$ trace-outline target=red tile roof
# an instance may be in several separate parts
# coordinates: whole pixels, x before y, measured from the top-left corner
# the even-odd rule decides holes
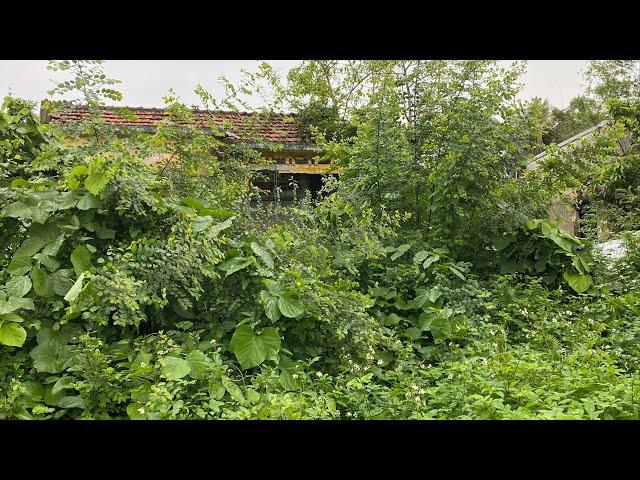
[[[201,110],[192,110],[194,117],[192,124],[199,125],[205,128],[210,128],[209,120],[212,119],[216,126],[233,135],[245,140],[258,139],[262,138],[272,142],[283,144],[310,144],[300,137],[295,127],[294,115],[273,113],[268,114]],[[110,107],[103,107],[101,115],[108,125],[154,127],[160,121],[169,117],[164,108],[120,107],[134,114],[136,118],[129,118],[129,115],[118,115],[118,108]],[[53,124],[63,124],[76,123],[88,119],[90,115],[89,109],[81,106],[65,107],[57,111],[45,112],[45,117]]]

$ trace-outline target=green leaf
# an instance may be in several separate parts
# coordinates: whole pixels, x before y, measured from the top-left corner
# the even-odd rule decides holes
[[[74,382],[74,378],[69,376],[64,376],[59,379],[56,382],[53,386],[51,392],[54,395],[66,389],[68,385]]]
[[[32,283],[29,277],[25,276],[16,276],[9,279],[6,284],[6,294],[10,297],[23,298],[31,289]]]
[[[245,268],[251,264],[255,261],[254,257],[235,257],[225,261],[220,264],[219,268],[226,272],[225,278],[226,277],[240,270]]]
[[[277,363],[279,360],[279,353],[281,345],[281,340],[279,335],[276,329],[272,327],[268,327],[263,329],[258,337],[261,341],[266,355],[266,359],[273,361]]]
[[[8,346],[21,347],[26,339],[26,332],[24,328],[16,323],[10,322],[12,323],[5,323],[0,326],[0,344]]]
[[[190,367],[189,376],[195,379],[203,379],[206,373],[209,361],[208,357],[204,353],[199,350],[194,350],[189,353],[186,359]]]
[[[266,249],[256,242],[252,242],[250,245],[254,253],[260,257],[265,264],[269,269],[274,269],[274,262],[272,257],[270,253]]]
[[[236,329],[231,339],[230,346],[231,349],[240,363],[242,369],[247,369],[259,365],[268,359],[274,361],[278,361],[278,353],[280,349],[280,338],[275,328],[271,327],[266,328],[258,335],[247,325],[240,325]]]
[[[225,221],[215,225],[212,229],[212,231],[213,235],[217,235],[224,230],[230,227],[232,224],[236,216],[232,216]]]
[[[417,264],[422,263],[430,254],[430,252],[424,251],[419,251],[414,255],[413,262]]]
[[[90,193],[88,193],[81,198],[76,206],[80,210],[88,210],[101,207],[101,203],[99,199]]]
[[[563,273],[563,277],[565,280],[573,290],[579,293],[582,293],[588,290],[593,284],[593,280],[591,275],[587,274],[573,273],[575,272],[566,271]]]
[[[511,240],[508,238],[501,236],[496,236],[492,238],[492,242],[496,249],[496,250],[501,251],[511,244]]]
[[[38,237],[31,237],[26,239],[16,251],[14,257],[24,256],[26,257],[30,257],[39,252],[42,247],[46,244],[46,240],[42,238]]]
[[[13,322],[20,323],[24,321],[22,317],[17,314],[13,313],[7,313],[5,314],[1,314],[0,317],[0,324],[8,322]]]
[[[84,273],[82,273],[75,282],[64,297],[64,301],[65,300],[70,303],[76,300],[82,290],[84,277]]]
[[[278,297],[272,295],[266,290],[261,290],[260,295],[264,305],[264,310],[266,315],[272,322],[276,322],[280,317],[281,313],[278,307]]]
[[[33,300],[30,298],[20,298],[10,297],[5,301],[0,299],[0,315],[11,313],[21,308],[33,310],[34,308]]]
[[[422,335],[422,333],[421,329],[414,327],[409,327],[405,332],[405,333],[411,340],[416,341],[420,339]]]
[[[435,316],[431,321],[429,325],[429,330],[435,340],[444,340],[450,337],[452,330],[450,321],[446,318],[442,316]]]
[[[43,270],[37,265],[33,269],[31,273],[31,280],[32,278],[34,292],[39,296],[47,298],[56,295],[53,286],[53,282],[50,276]]]
[[[239,403],[243,404],[245,400],[241,390],[231,379],[226,376],[222,376],[222,383],[224,387],[230,395],[232,399]]]
[[[190,363],[183,359],[177,357],[167,356],[162,361],[162,367],[161,372],[167,379],[172,380],[179,379],[184,377],[190,373],[191,369]]]
[[[15,202],[8,205],[5,209],[4,215],[7,217],[27,219],[31,219],[33,215],[34,208],[28,206],[22,202]]]
[[[71,254],[71,261],[73,265],[75,273],[79,276],[84,272],[90,268],[90,261],[91,255],[88,249],[84,245],[80,245],[75,248]]]
[[[395,252],[390,258],[391,260],[395,260],[399,258],[401,256],[407,251],[411,248],[412,244],[403,244],[397,247]]]
[[[12,275],[23,275],[29,272],[32,268],[32,261],[30,257],[26,256],[15,256],[11,261],[7,267],[7,272]]]
[[[71,354],[66,345],[58,341],[50,340],[46,340],[41,343],[31,350],[30,355],[33,360],[34,367],[38,372],[55,374],[61,372],[70,358]]]
[[[436,262],[440,259],[439,255],[435,254],[426,259],[423,263],[423,268],[427,268],[431,265]]]
[[[80,396],[65,396],[59,400],[57,405],[62,408],[68,409],[73,408],[84,408],[84,399]]]
[[[106,186],[109,182],[111,178],[111,175],[109,171],[103,171],[94,171],[88,175],[85,180],[84,184],[87,190],[94,195],[98,195]]]
[[[293,292],[289,291],[282,294],[278,299],[278,307],[281,313],[285,316],[289,318],[296,318],[304,313],[304,308],[300,299],[298,295]]]
[[[465,280],[465,276],[462,273],[458,268],[453,266],[454,265],[449,265],[448,267],[450,271],[460,278],[460,279]]]

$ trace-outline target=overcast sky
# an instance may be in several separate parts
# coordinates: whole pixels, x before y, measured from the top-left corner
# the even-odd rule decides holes
[[[185,104],[200,104],[199,99],[193,92],[195,85],[200,84],[215,95],[221,95],[223,91],[217,80],[222,74],[234,82],[240,79],[241,69],[254,70],[259,61],[190,61],[110,60],[105,62],[105,74],[123,82],[116,87],[125,95],[121,105],[133,106],[158,107],[164,106],[162,98],[171,87]],[[581,71],[588,62],[579,60],[550,60],[548,61],[529,61],[527,72],[523,79],[525,85],[520,95],[524,99],[535,97],[547,98],[553,105],[565,108],[571,99],[582,91]],[[32,99],[38,101],[48,97],[47,92],[52,86],[52,79],[60,80],[64,78],[60,72],[52,72],[46,69],[47,61],[33,61],[0,60],[0,99],[10,92],[13,96]],[[296,61],[272,61],[274,68],[283,73],[299,62]]]

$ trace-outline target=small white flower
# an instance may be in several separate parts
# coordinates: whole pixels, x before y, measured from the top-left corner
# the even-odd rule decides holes
[[[377,362],[379,366],[380,364],[380,366],[384,365],[384,361],[381,359],[380,358]]]
[[[318,377],[322,377],[323,374],[321,373],[323,372],[317,371],[316,374]]]
[[[145,412],[145,411],[144,407],[140,407],[137,411],[141,414],[144,414]]]
[[[299,374],[296,373],[292,374],[292,378],[295,379],[299,378],[298,377],[298,375]]]

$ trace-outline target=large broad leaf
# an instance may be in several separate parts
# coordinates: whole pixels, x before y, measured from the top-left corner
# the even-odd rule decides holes
[[[31,273],[31,277],[33,284],[33,288],[36,294],[39,296],[47,298],[55,295],[55,291],[53,285],[53,279],[42,269],[38,266],[35,266]]]
[[[6,300],[0,300],[0,315],[11,313],[22,308],[22,309],[26,309],[33,310],[34,308],[33,300],[30,298],[20,298],[10,297]]]
[[[195,379],[203,379],[206,373],[209,362],[208,357],[204,353],[199,350],[194,350],[190,352],[186,359],[190,367],[189,376]]]
[[[511,239],[508,238],[503,236],[494,236],[491,240],[497,250],[500,251],[504,250],[511,243]]]
[[[10,297],[21,298],[25,296],[31,289],[32,283],[29,277],[25,276],[16,276],[9,279],[6,284],[6,294]]]
[[[240,403],[244,403],[245,400],[241,390],[231,379],[226,376],[222,376],[222,383],[224,387],[230,395],[232,399]]]
[[[83,272],[66,294],[63,299],[70,303],[76,300],[82,290],[84,277],[84,273]]]
[[[62,408],[68,409],[73,408],[84,408],[84,401],[82,397],[78,396],[65,396],[59,400],[57,405]]]
[[[395,252],[390,258],[391,260],[395,260],[402,256],[405,252],[409,250],[412,245],[413,244],[403,244],[397,247]]]
[[[12,275],[23,275],[27,273],[31,270],[32,266],[32,261],[30,257],[26,256],[15,256],[11,261],[7,267],[7,272]]]
[[[25,256],[30,257],[39,252],[42,247],[46,245],[46,240],[42,238],[38,237],[31,237],[26,239],[16,251],[13,257]]]
[[[5,210],[5,216],[8,217],[28,219],[31,219],[34,211],[33,207],[28,206],[22,202],[15,202],[8,205]]]
[[[280,317],[281,313],[278,307],[278,297],[271,295],[267,290],[263,290],[260,292],[260,296],[264,304],[264,308],[266,316],[273,322],[277,321]]]
[[[88,249],[84,245],[80,245],[75,248],[71,254],[71,261],[73,265],[76,275],[81,275],[82,273],[90,268],[90,261],[91,255]]]
[[[267,327],[262,330],[258,338],[262,341],[263,347],[266,355],[266,359],[271,361],[278,362],[279,360],[279,353],[281,344],[281,340],[279,335],[276,329],[272,327]]]
[[[449,320],[443,316],[435,316],[431,321],[429,325],[429,330],[433,336],[434,340],[444,340],[450,337],[452,331],[451,324]]]
[[[413,262],[417,264],[422,263],[426,258],[430,256],[430,252],[424,251],[419,251],[414,255]]]
[[[280,347],[280,338],[276,330],[272,327],[266,328],[258,335],[247,325],[242,325],[237,327],[231,339],[230,346],[243,369],[247,369],[259,365],[268,359],[277,361]]]
[[[167,356],[162,361],[162,374],[170,380],[173,380],[182,378],[189,374],[191,370],[191,367],[188,361],[177,357]]]
[[[226,277],[240,270],[245,268],[256,260],[252,257],[235,257],[225,261],[220,264],[219,268],[226,272]]]
[[[256,242],[252,242],[250,245],[254,253],[259,256],[268,268],[273,269],[274,267],[274,262],[272,257],[270,253],[266,249]]]
[[[71,355],[66,345],[58,341],[47,340],[41,343],[32,350],[31,349],[30,355],[33,360],[33,365],[38,372],[49,373],[55,374],[61,372],[65,367]]]
[[[111,175],[109,171],[93,171],[85,180],[84,184],[88,191],[94,195],[96,195],[102,191],[109,182],[111,178]]]
[[[289,291],[281,295],[278,300],[278,307],[281,313],[285,316],[291,318],[296,318],[304,313],[304,308],[302,303],[299,297],[296,293]]]
[[[5,323],[0,326],[0,344],[17,347],[21,347],[26,339],[26,332],[24,328],[16,323],[10,322],[12,323]]]
[[[563,273],[563,277],[567,283],[571,286],[572,289],[579,293],[582,293],[588,290],[593,284],[593,280],[590,274],[583,274],[566,271]]]
[[[101,207],[101,203],[99,199],[95,196],[90,193],[88,193],[81,198],[78,203],[76,207],[80,210],[88,210]]]

